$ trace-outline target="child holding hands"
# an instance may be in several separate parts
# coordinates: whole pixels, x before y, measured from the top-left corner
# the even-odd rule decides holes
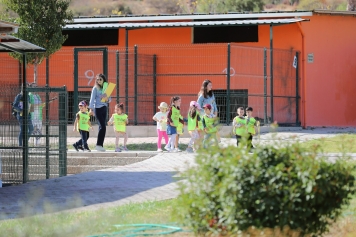
[[[85,101],[81,101],[78,106],[80,111],[76,114],[76,119],[74,123],[74,126],[73,131],[79,131],[81,137],[82,138],[72,145],[76,151],[79,151],[79,149],[83,149],[84,152],[91,152],[91,151],[88,146],[87,141],[89,138],[89,129],[93,130],[93,127],[91,126],[90,119],[90,114],[89,116],[87,105]]]
[[[176,96],[171,98],[170,105],[171,103],[170,109],[167,116],[167,133],[170,137],[168,143],[165,147],[166,150],[170,152],[178,152],[178,148],[175,148],[175,142],[177,135],[177,128],[179,124],[180,123],[184,124],[184,121],[179,117],[181,116],[180,111],[181,98],[178,96]]]
[[[122,103],[120,104],[116,104],[115,107],[115,112],[112,116],[108,122],[108,125],[114,125],[115,137],[116,135],[115,145],[116,147],[115,152],[120,152],[123,150],[128,151],[128,150],[126,146],[128,138],[126,131],[126,126],[128,123],[128,117],[124,112],[124,104]],[[120,147],[119,146],[119,138],[121,134],[124,138],[124,146]]]

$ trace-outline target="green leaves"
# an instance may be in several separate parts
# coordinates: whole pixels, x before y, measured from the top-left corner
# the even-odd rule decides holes
[[[270,146],[258,148],[254,154],[250,154],[244,149],[233,147],[222,148],[212,147],[199,153],[196,159],[197,166],[187,171],[183,176],[188,178],[180,186],[181,195],[178,199],[180,209],[176,211],[183,222],[188,225],[197,233],[206,233],[235,234],[239,231],[248,231],[251,227],[264,228],[277,228],[283,229],[286,225],[292,230],[300,231],[300,235],[309,234],[317,235],[326,232],[330,220],[334,220],[340,215],[341,207],[349,203],[350,197],[355,191],[355,178],[351,171],[356,167],[342,160],[331,163],[319,157],[319,150],[310,151],[303,149],[298,143],[282,147]]]

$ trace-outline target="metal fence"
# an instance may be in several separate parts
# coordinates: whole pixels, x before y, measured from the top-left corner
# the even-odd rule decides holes
[[[67,158],[67,102],[67,92],[65,87],[60,88],[46,87],[26,88],[30,98],[28,119],[23,119],[22,129],[33,127],[33,130],[29,128],[27,133],[22,134],[28,137],[28,143],[24,143],[20,147],[19,137],[21,126],[16,116],[13,112],[11,104],[17,95],[21,92],[22,88],[17,85],[4,84],[0,89],[0,100],[1,104],[0,123],[0,160],[2,168],[2,172],[1,176],[3,184],[14,184],[55,177],[65,176],[67,172],[66,166]]]
[[[169,102],[171,96],[179,95],[182,99],[182,114],[187,114],[190,100],[196,100],[202,83],[206,78],[212,81],[221,123],[230,125],[236,114],[236,109],[240,107],[253,106],[255,115],[264,125],[276,121],[282,126],[300,125],[299,114],[299,81],[298,52],[294,50],[271,49],[254,47],[246,47],[235,44],[188,44],[186,45],[139,45],[127,48],[65,48],[54,54],[47,63],[42,63],[38,68],[39,85],[45,85],[45,67],[49,66],[49,86],[66,86],[68,90],[68,124],[73,123],[79,100],[89,100],[91,91],[95,82],[95,74],[102,73],[107,75],[109,81],[118,85],[112,96],[113,101],[109,107],[109,117],[114,111],[114,103],[124,103],[131,125],[154,125],[152,117],[157,111],[157,107],[161,101]],[[15,65],[11,64],[13,68],[7,72],[14,82],[18,81],[18,70]],[[27,73],[29,79],[32,75],[34,70],[30,66]]]

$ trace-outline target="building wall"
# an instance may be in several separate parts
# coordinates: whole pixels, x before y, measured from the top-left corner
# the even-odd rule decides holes
[[[356,26],[356,18],[353,16],[342,16],[321,14],[312,16],[310,23],[303,23],[303,28],[305,35],[305,48],[306,54],[314,54],[314,62],[310,63],[306,62],[306,86],[305,84],[306,92],[306,126],[356,126],[356,102],[355,98],[356,92],[356,62],[355,58],[356,52],[356,31],[354,30]],[[307,55],[303,58],[307,61]]]

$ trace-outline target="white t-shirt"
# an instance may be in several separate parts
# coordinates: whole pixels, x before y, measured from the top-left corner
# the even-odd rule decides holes
[[[166,131],[167,129],[167,116],[168,112],[157,112],[154,116],[158,121],[163,120],[162,122],[157,122],[157,129],[161,130],[162,131]]]

